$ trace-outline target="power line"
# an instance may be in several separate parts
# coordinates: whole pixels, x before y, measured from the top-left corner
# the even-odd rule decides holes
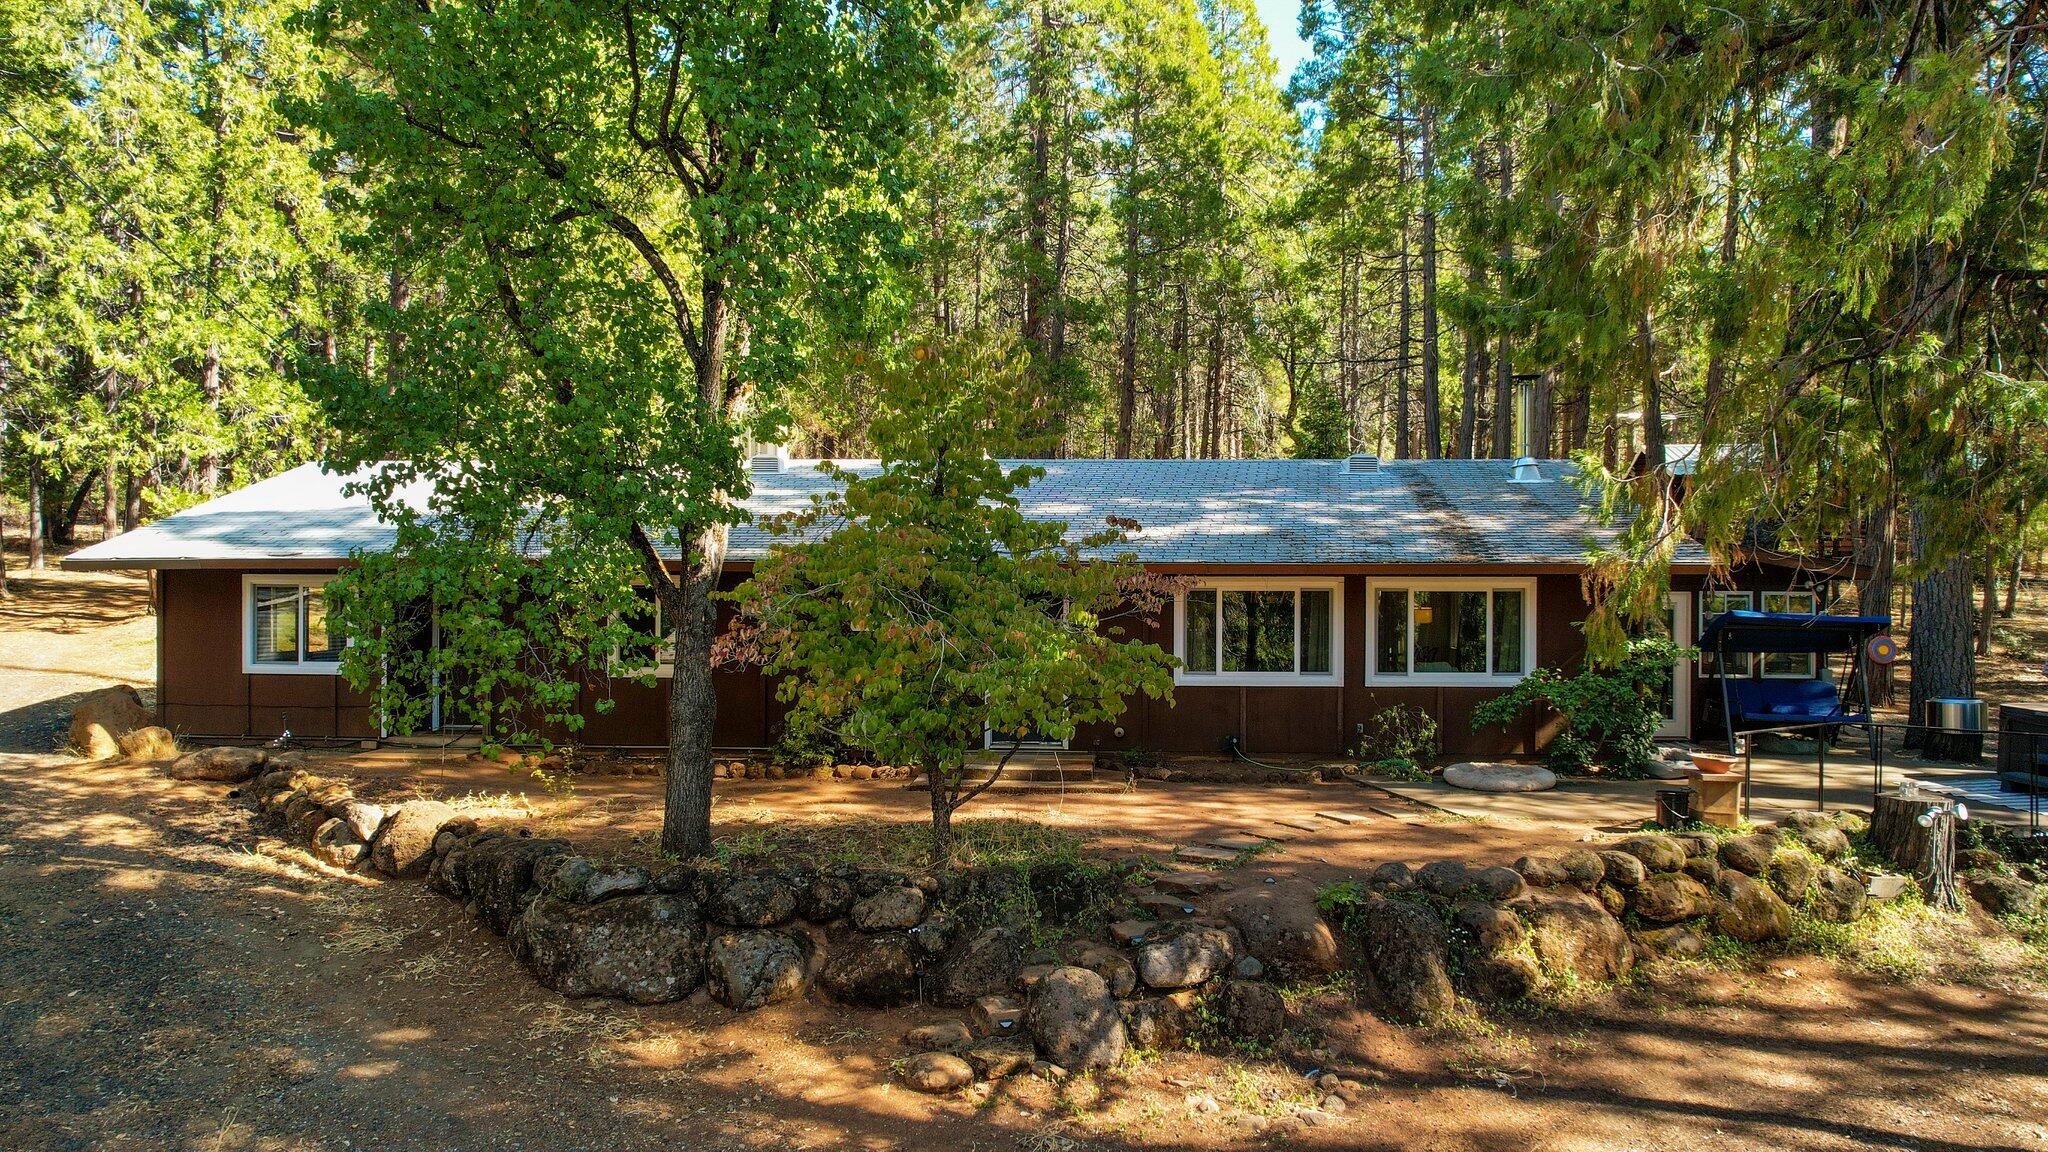
[[[254,330],[260,331],[266,326],[254,322],[230,301],[220,295],[206,277],[196,274],[193,269],[171,253],[130,214],[120,208],[94,184],[74,168],[63,154],[10,110],[6,110],[7,119],[41,148],[63,173],[85,190],[108,212],[116,216],[152,249],[187,277],[196,280],[214,304]],[[290,334],[288,330],[278,332],[265,341],[262,351],[267,355],[277,350],[277,346],[288,339]]]

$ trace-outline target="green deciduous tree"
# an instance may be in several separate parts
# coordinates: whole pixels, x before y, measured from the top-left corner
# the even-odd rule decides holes
[[[636,576],[650,588],[674,654],[663,850],[688,857],[708,851],[712,728],[711,654],[728,525],[740,517],[743,448],[781,423],[775,392],[820,345],[858,332],[869,288],[901,242],[899,150],[920,106],[937,88],[934,30],[942,9],[924,0],[589,4],[513,3],[485,7],[337,0],[316,12],[325,40],[348,59],[313,113],[355,175],[363,207],[356,244],[392,267],[392,291],[375,316],[392,335],[385,373],[334,373],[318,389],[343,463],[391,462],[367,489],[399,526],[396,551],[363,567],[342,591],[361,641],[346,662],[352,677],[405,692],[405,668],[459,672],[470,707],[501,733],[580,721],[578,678],[609,660]],[[442,655],[419,655],[420,604],[441,612]],[[432,489],[423,515],[399,497],[414,480]]]
[[[881,454],[880,470],[864,474],[827,466],[841,488],[777,524],[785,536],[736,594],[748,622],[740,645],[763,661],[800,722],[819,722],[887,761],[914,765],[929,782],[937,864],[951,858],[951,815],[995,779],[969,784],[962,767],[987,732],[1006,747],[997,774],[1024,738],[1067,740],[1083,725],[1114,721],[1132,693],[1169,697],[1173,659],[1154,645],[1127,637],[1119,619],[1160,607],[1158,588],[1115,551],[1133,525],[1125,521],[1071,536],[1065,523],[1027,519],[1017,497],[1043,470],[1004,464],[991,453],[1026,434],[1030,415],[1023,363],[985,343],[917,344],[902,365],[877,365],[871,379],[876,405],[871,434]]]

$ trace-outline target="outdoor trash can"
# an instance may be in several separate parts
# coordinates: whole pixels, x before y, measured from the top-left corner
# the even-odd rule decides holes
[[[1979,698],[1935,698],[1926,701],[1923,722],[1929,730],[1925,735],[1924,752],[1927,758],[1975,763],[1981,759],[1986,725],[1985,703]]]

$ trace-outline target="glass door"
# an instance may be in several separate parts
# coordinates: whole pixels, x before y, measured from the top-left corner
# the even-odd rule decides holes
[[[1690,662],[1681,658],[1673,664],[1670,681],[1662,693],[1666,721],[1655,733],[1657,738],[1671,740],[1690,740],[1692,724],[1692,678]],[[1681,649],[1692,644],[1691,593],[1673,592],[1667,598],[1667,630],[1672,642]]]

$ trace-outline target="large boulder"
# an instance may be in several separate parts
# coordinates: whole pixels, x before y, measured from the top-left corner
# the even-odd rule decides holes
[[[1307,979],[1337,971],[1340,964],[1335,936],[1319,915],[1313,890],[1299,885],[1261,886],[1233,894],[1223,903],[1222,912],[1238,930],[1246,951],[1268,970],[1283,979]]]
[[[315,831],[311,843],[311,853],[323,862],[340,869],[353,869],[368,855],[369,847],[353,831],[347,822],[339,818],[329,818]]]
[[[827,868],[813,876],[800,894],[799,911],[804,919],[821,924],[836,920],[846,915],[859,896],[855,886],[858,874],[856,870]]]
[[[1139,984],[1136,969],[1127,955],[1114,947],[1095,942],[1085,942],[1072,949],[1071,961],[1074,966],[1085,968],[1102,977],[1114,996],[1120,999],[1132,995]],[[1249,958],[1240,958],[1238,964],[1244,964]]]
[[[1559,858],[1558,863],[1568,883],[1589,892],[1594,891],[1605,879],[1605,866],[1600,856],[1589,849],[1573,849]]]
[[[1225,1032],[1230,1038],[1269,1043],[1277,1039],[1285,1029],[1287,1021],[1287,1005],[1281,994],[1269,985],[1252,981],[1232,979],[1225,982],[1220,998],[1220,1018]]]
[[[703,910],[709,919],[729,926],[760,928],[782,923],[794,913],[797,904],[795,888],[783,877],[765,872],[714,873],[704,877],[705,901]]]
[[[1616,850],[1635,856],[1649,872],[1676,872],[1682,868],[1688,856],[1685,847],[1672,837],[1658,834],[1644,834],[1627,838],[1615,845]]]
[[[595,903],[605,899],[649,891],[652,886],[652,877],[647,869],[637,866],[602,866],[584,856],[561,854],[537,863],[534,874],[534,885],[543,894],[577,903]]]
[[[785,933],[768,930],[750,929],[725,933],[711,940],[705,951],[705,981],[713,997],[732,1008],[744,1011],[803,996],[807,981],[808,942]]]
[[[423,875],[430,863],[435,836],[441,826],[456,817],[456,810],[446,803],[432,800],[415,800],[402,803],[386,817],[372,846],[371,863],[379,871],[391,876],[406,877]]]
[[[1184,990],[1161,997],[1122,1001],[1121,1008],[1130,1042],[1146,1049],[1162,1051],[1179,1046],[1191,1031],[1198,994],[1195,990]]]
[[[1136,950],[1136,964],[1140,978],[1149,988],[1176,989],[1200,984],[1227,971],[1235,960],[1235,948],[1228,932],[1218,927],[1183,921],[1164,926],[1149,934]]]
[[[943,1052],[926,1052],[914,1056],[904,1065],[903,1076],[905,1083],[918,1091],[935,1094],[950,1092],[965,1087],[974,1081],[974,1068],[962,1057]]]
[[[1625,890],[1641,884],[1648,874],[1648,870],[1640,859],[1631,853],[1615,850],[1605,850],[1597,853],[1602,863],[1606,883]]]
[[[1367,966],[1389,1011],[1402,1018],[1418,1019],[1448,1011],[1456,1001],[1448,970],[1448,936],[1441,921],[1425,907],[1407,900],[1383,898],[1366,902],[1358,911],[1355,923]]]
[[[1780,847],[1773,854],[1766,868],[1765,877],[1773,889],[1784,899],[1795,904],[1802,900],[1815,878],[1818,865],[1809,853],[1790,847]]]
[[[1768,866],[1775,847],[1774,839],[1761,833],[1725,839],[1719,847],[1718,856],[1723,866],[1749,876],[1761,876]]]
[[[517,920],[511,940],[514,953],[544,985],[567,996],[609,996],[646,1004],[677,1000],[696,990],[703,977],[704,925],[695,908],[685,900],[665,894],[641,894],[587,905],[549,898],[536,899]]]
[[[1849,853],[1851,845],[1848,836],[1831,815],[1819,812],[1794,812],[1779,822],[1780,833],[1791,837],[1826,862],[1837,861]]]
[[[335,814],[347,823],[351,831],[358,839],[366,844],[374,839],[385,818],[385,810],[380,806],[350,799],[343,805],[341,811]]]
[[[1416,872],[1416,884],[1425,891],[1444,898],[1455,897],[1471,883],[1471,874],[1466,864],[1458,860],[1438,860],[1424,865]]]
[[[254,778],[264,765],[266,754],[262,749],[224,746],[199,749],[177,757],[165,771],[170,778],[180,780],[240,783]]]
[[[496,931],[508,935],[514,924],[538,894],[537,875],[540,864],[552,857],[568,854],[567,842],[555,839],[507,836],[490,840],[471,849],[464,860],[464,886],[475,913]]]
[[[1079,967],[1060,967],[1039,980],[1027,1011],[1027,1025],[1035,1043],[1048,1060],[1070,1071],[1111,1067],[1121,1060],[1129,1040],[1122,1014],[1105,981],[1098,974]]]
[[[1816,918],[1826,922],[1847,923],[1859,918],[1864,912],[1868,899],[1867,887],[1864,881],[1854,874],[1833,865],[1823,865],[1815,874],[1809,906],[1811,914]]]
[[[1770,887],[1733,867],[1723,871],[1715,884],[1714,928],[1721,934],[1746,943],[1756,943],[1783,938],[1790,933],[1792,925],[1791,911]]]
[[[958,1007],[969,1006],[982,997],[1001,993],[1009,988],[1021,964],[1022,945],[1015,932],[1005,927],[990,927],[957,940],[940,959],[932,974],[931,997],[939,1004]]]
[[[151,724],[152,720],[136,689],[126,684],[88,692],[75,707],[69,730],[69,741],[82,757],[93,760],[111,759],[123,754],[120,737]]]
[[[891,1007],[908,1002],[916,993],[919,950],[910,934],[899,932],[851,935],[833,947],[819,979],[830,996],[843,1002],[878,1007]]]
[[[1518,908],[1530,930],[1531,944],[1545,971],[1552,973],[1571,973],[1586,981],[1611,981],[1629,973],[1634,964],[1634,951],[1625,929],[1595,897],[1565,890],[1536,895]]]
[[[927,898],[917,887],[902,886],[883,890],[856,903],[851,910],[850,919],[855,928],[864,931],[906,930],[915,927],[923,920]]]
[[[1529,886],[1543,888],[1554,887],[1568,882],[1569,878],[1560,862],[1554,857],[1523,856],[1515,862],[1514,868]]]
[[[2038,886],[2016,878],[1989,871],[1980,870],[1967,873],[1961,877],[1964,886],[1974,900],[1988,913],[1994,916],[2028,916],[2040,911],[2043,902]]]
[[[1628,893],[1629,907],[1643,920],[1655,923],[1674,923],[1706,913],[1711,903],[1710,893],[1697,879],[1680,872],[1656,872]]]
[[[131,761],[141,763],[158,763],[174,760],[180,755],[174,734],[166,728],[155,725],[148,725],[130,731],[116,738],[121,754]]]
[[[1519,899],[1527,892],[1528,886],[1521,874],[1516,869],[1500,866],[1492,866],[1473,871],[1470,876],[1469,888],[1488,899],[1496,902],[1505,903]]]

